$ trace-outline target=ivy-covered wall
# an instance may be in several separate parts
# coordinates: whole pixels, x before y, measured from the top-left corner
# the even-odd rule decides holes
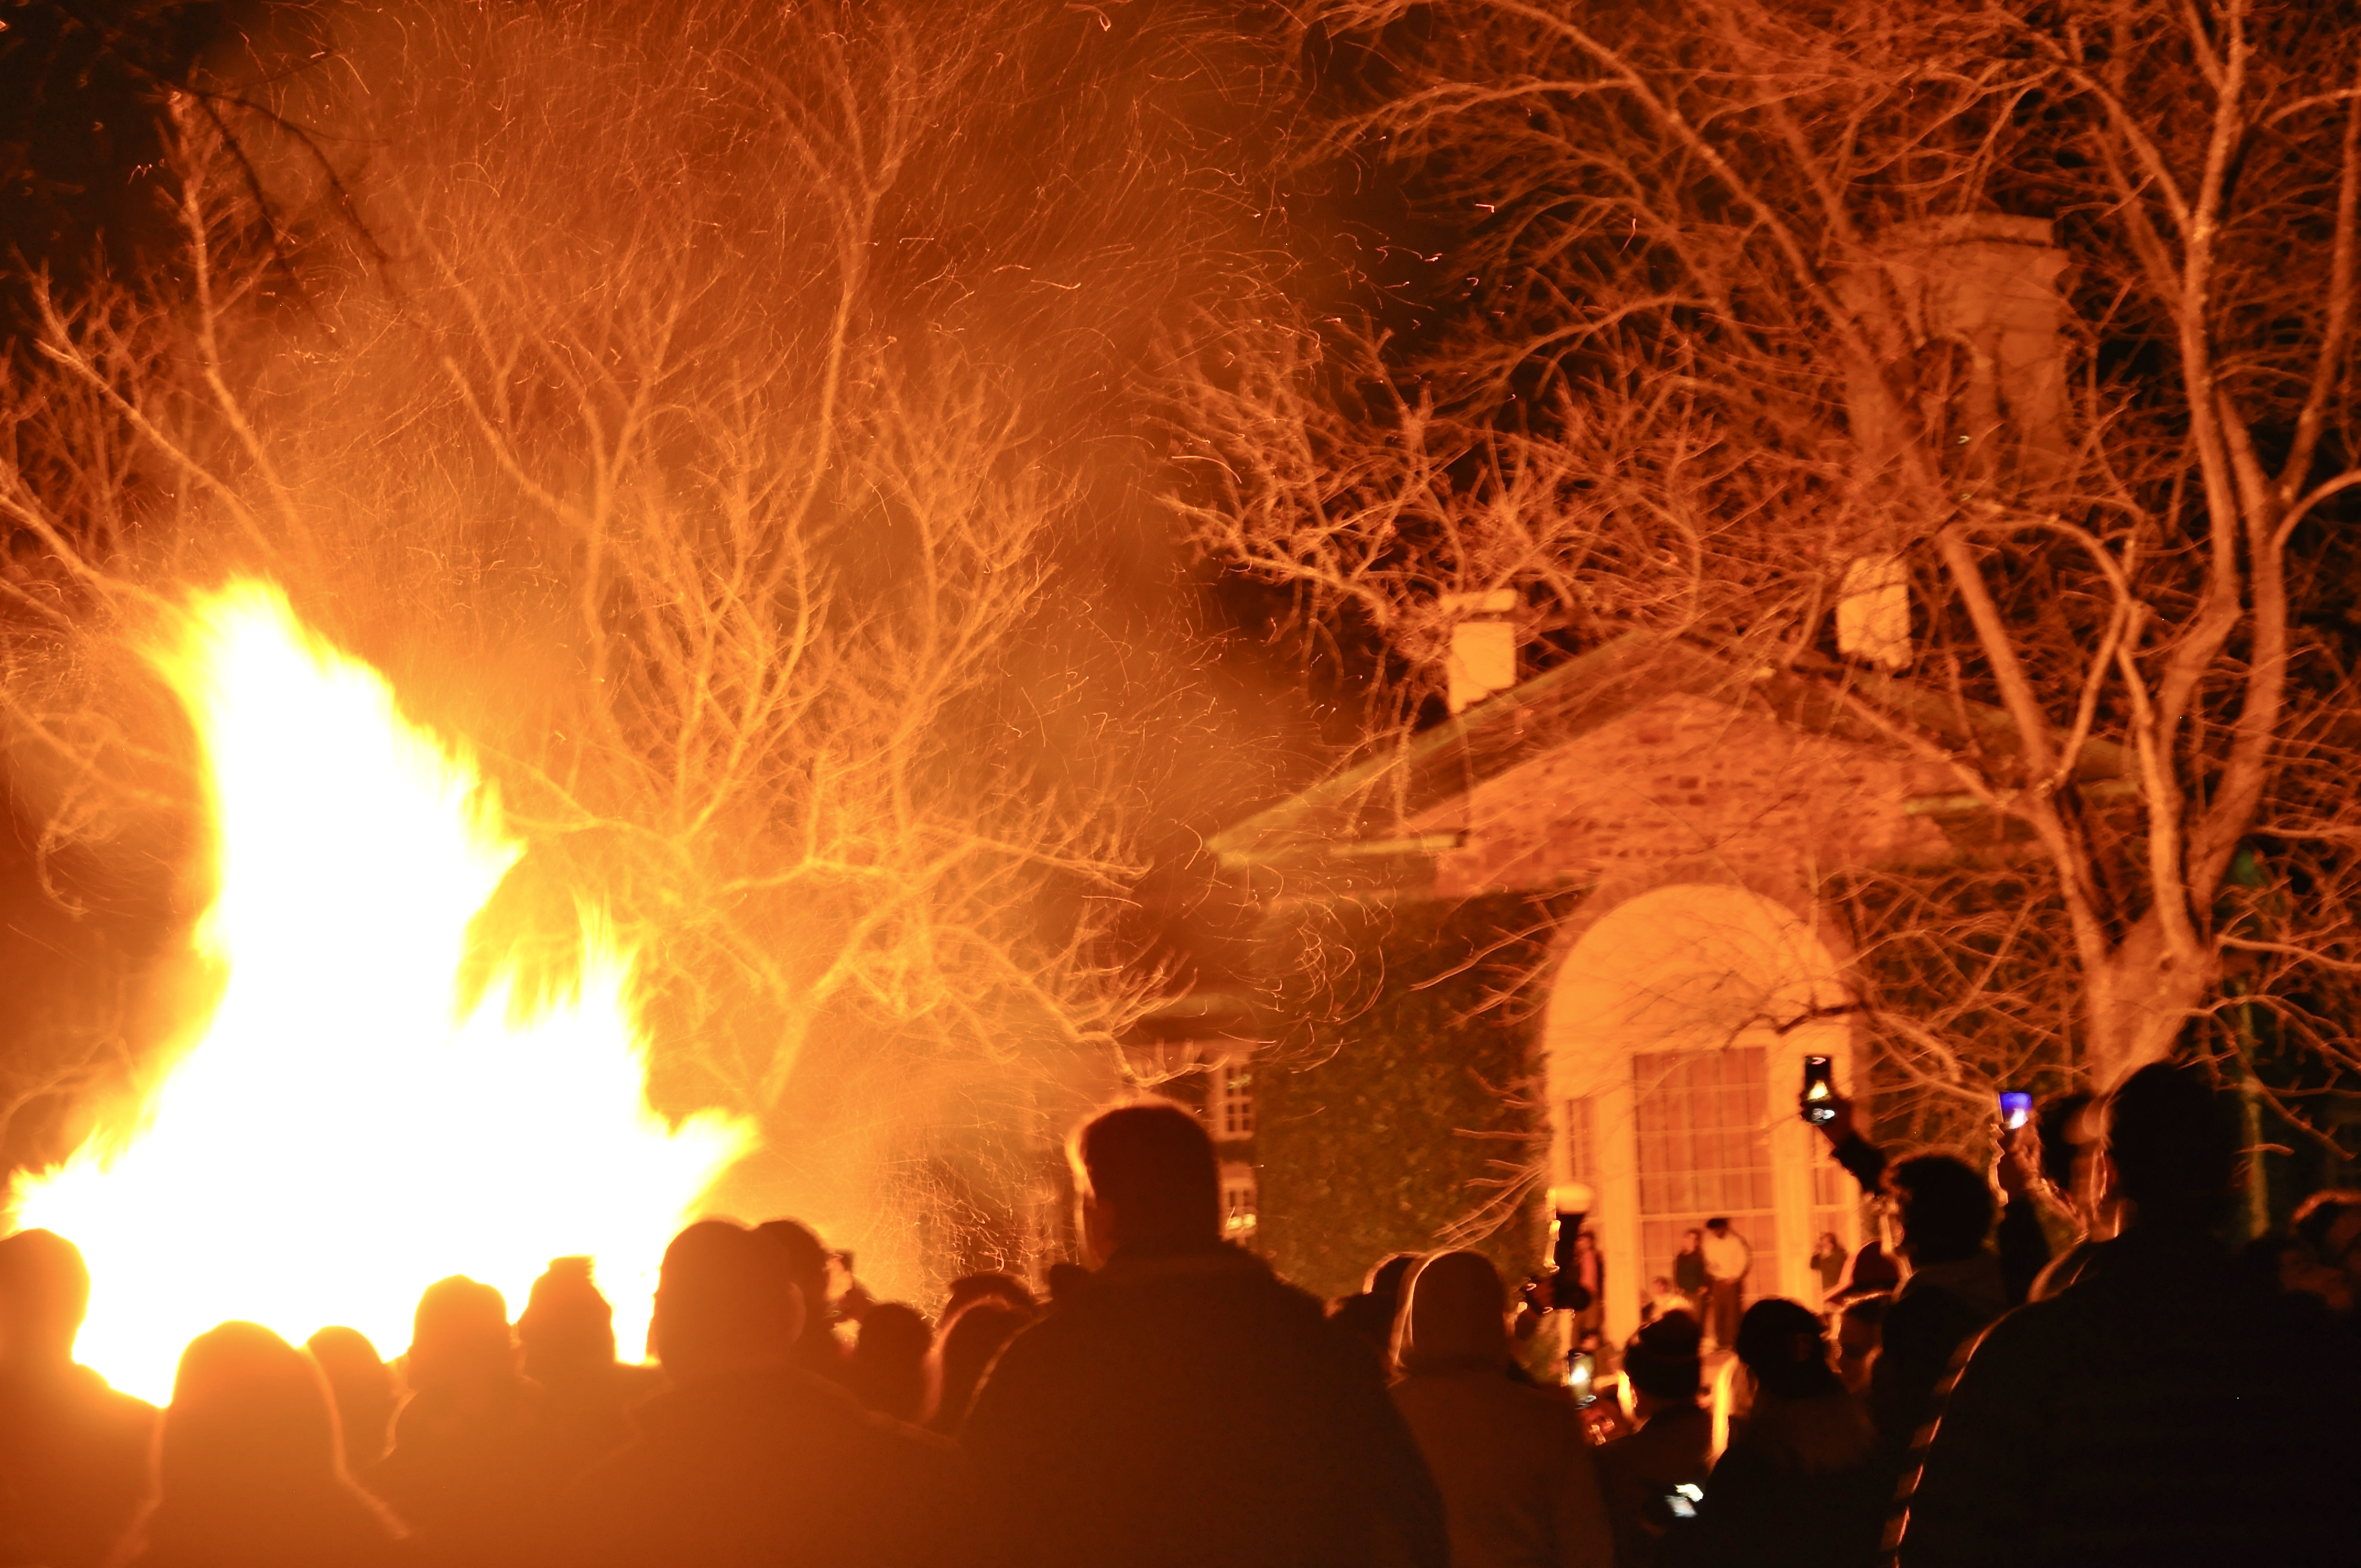
[[[1512,1283],[1537,1267],[1546,1241],[1543,1196],[1532,1182],[1505,1211],[1499,1202],[1524,1167],[1539,1170],[1549,1139],[1536,1051],[1548,981],[1551,931],[1576,897],[1515,894],[1455,903],[1327,903],[1274,919],[1264,934],[1263,980],[1273,1001],[1279,1042],[1257,1076],[1259,1245],[1283,1277],[1324,1297],[1356,1291],[1370,1265],[1392,1251],[1428,1251],[1490,1203],[1502,1223],[1475,1246],[1490,1254]]]

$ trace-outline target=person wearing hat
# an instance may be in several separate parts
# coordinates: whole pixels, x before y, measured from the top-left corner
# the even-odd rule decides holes
[[[1752,1408],[1706,1482],[1694,1532],[1678,1555],[1681,1563],[1744,1563],[1753,1568],[1870,1568],[1878,1557],[1891,1471],[1882,1461],[1875,1429],[1832,1368],[1823,1326],[1817,1315],[1797,1302],[1774,1297],[1757,1302],[1745,1313],[1736,1336],[1735,1353],[1752,1386]]]
[[[1712,1419],[1698,1398],[1702,1380],[1701,1333],[1695,1318],[1684,1310],[1666,1312],[1641,1329],[1625,1344],[1623,1368],[1635,1430],[1603,1445],[1598,1456],[1620,1568],[1652,1568],[1662,1560],[1668,1535],[1681,1526],[1672,1500],[1680,1486],[1702,1487],[1711,1467]]]

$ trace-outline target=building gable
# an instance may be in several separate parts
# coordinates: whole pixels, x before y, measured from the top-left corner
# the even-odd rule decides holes
[[[1814,868],[1939,858],[1949,852],[1948,841],[1914,803],[1927,793],[1927,767],[1884,749],[1800,728],[1761,709],[1676,689],[1524,762],[1413,818],[1412,834],[1457,842],[1436,856],[1433,893],[1448,899],[1584,883],[1610,899],[1669,879],[1734,882],[1802,896]]]

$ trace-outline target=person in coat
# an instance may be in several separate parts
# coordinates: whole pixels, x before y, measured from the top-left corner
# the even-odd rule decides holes
[[[1700,1331],[1691,1312],[1668,1311],[1642,1328],[1626,1344],[1622,1363],[1636,1429],[1604,1444],[1598,1457],[1620,1568],[1654,1568],[1669,1532],[1683,1526],[1675,1497],[1693,1514],[1696,1500],[1678,1488],[1702,1489],[1712,1466],[1712,1418],[1698,1398],[1703,1381]]]
[[[157,1412],[150,1404],[111,1388],[97,1372],[74,1361],[73,1351],[89,1303],[91,1278],[78,1247],[52,1232],[34,1228],[0,1239],[0,1563],[92,1568],[112,1551],[140,1507],[146,1492]]]
[[[323,1374],[311,1356],[258,1324],[233,1321],[196,1337],[183,1352],[158,1442],[153,1502],[113,1561],[143,1568],[388,1568],[396,1562],[400,1528],[380,1506],[350,1481],[343,1463],[335,1406]]]
[[[2099,1171],[2101,1201],[2117,1234],[2089,1247],[2070,1285],[2002,1319],[1978,1341],[1941,1407],[1897,1538],[1901,1568],[1949,1568],[2004,1563],[2015,1568],[2158,1568],[2244,1562],[2302,1568],[2353,1561],[2361,1529],[2355,1415],[2361,1394],[2350,1349],[2330,1334],[2315,1302],[2249,1290],[2211,1230],[2233,1191],[2236,1138],[2202,1071],[2155,1063],[2132,1074],[2107,1097]]]
[[[1565,1397],[1532,1387],[1511,1374],[1508,1292],[1490,1260],[1474,1252],[1437,1253],[1420,1263],[1410,1276],[1394,1356],[1403,1374],[1390,1392],[1442,1490],[1455,1568],[1609,1568],[1614,1543],[1593,1457],[1580,1413]]]
[[[638,1441],[592,1468],[569,1494],[567,1539],[555,1560],[569,1568],[637,1568],[675,1563],[719,1568],[792,1563],[800,1568],[966,1568],[979,1560],[974,1494],[953,1444],[864,1409],[850,1391],[805,1366],[801,1299],[789,1256],[769,1238],[720,1220],[690,1225],[668,1247],[662,1266],[651,1338],[674,1387],[633,1411]]]
[[[1669,1537],[1663,1561],[1677,1568],[1872,1568],[1877,1560],[1890,1475],[1870,1419],[1837,1377],[1818,1316],[1795,1301],[1773,1297],[1750,1307],[1736,1334],[1735,1353],[1753,1387],[1751,1406],[1707,1481],[1693,1528]]]
[[[1032,1568],[1351,1568],[1383,1561],[1442,1568],[1449,1555],[1441,1498],[1416,1444],[1388,1396],[1376,1355],[1324,1316],[1320,1301],[1279,1281],[1261,1260],[1223,1241],[1217,1162],[1203,1126],[1183,1107],[1153,1101],[1118,1106],[1084,1123],[1072,1143],[1084,1250],[1097,1268],[1089,1288],[1054,1307],[1007,1345],[983,1385],[962,1432],[1007,1563]]]

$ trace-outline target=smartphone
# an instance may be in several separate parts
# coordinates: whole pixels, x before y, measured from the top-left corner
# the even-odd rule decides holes
[[[1836,1119],[1832,1077],[1832,1058],[1823,1055],[1808,1055],[1805,1058],[1803,1088],[1800,1099],[1800,1108],[1802,1118],[1817,1125],[1825,1125]]]
[[[1697,1517],[1697,1504],[1702,1501],[1702,1488],[1694,1484],[1685,1483],[1676,1486],[1663,1497],[1668,1511],[1675,1519],[1686,1519]]]
[[[2004,1128],[2013,1130],[2024,1127],[2031,1118],[2033,1111],[2033,1097],[2028,1091],[2002,1091],[1998,1096],[2000,1122]]]
[[[1569,1357],[1565,1379],[1566,1386],[1576,1408],[1587,1407],[1597,1399],[1595,1358],[1587,1352],[1576,1351]]]

